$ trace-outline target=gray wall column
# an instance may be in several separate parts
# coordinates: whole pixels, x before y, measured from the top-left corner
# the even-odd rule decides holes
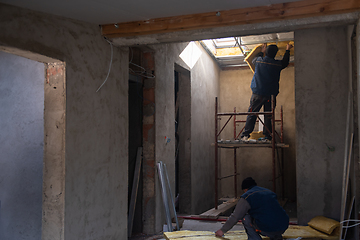
[[[347,28],[346,26],[309,29],[295,31],[295,39],[296,43],[295,54],[295,100],[296,112],[297,172],[297,192],[298,218],[299,224],[306,224],[313,217],[320,215],[339,220],[341,205],[342,179],[347,108],[349,84]]]

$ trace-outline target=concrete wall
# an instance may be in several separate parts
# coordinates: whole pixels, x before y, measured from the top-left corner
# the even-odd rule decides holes
[[[360,93],[359,89],[360,83],[360,18],[357,22],[356,27],[356,35],[354,40],[355,48],[354,46],[356,53],[355,63],[353,65],[353,71],[355,71],[355,76],[353,76],[355,80],[355,84],[357,87],[355,92],[358,94],[354,94],[355,102],[356,102],[358,107],[357,106],[357,110],[359,106],[360,97]],[[355,179],[356,183],[354,187],[357,188],[355,192],[356,196],[360,196],[360,187],[358,187],[360,183],[360,164],[356,164],[356,161],[354,161],[355,165],[354,169],[356,177]],[[355,202],[356,206],[355,211],[355,213],[359,211],[360,207],[360,199],[356,197]],[[357,113],[357,123],[359,122],[360,116],[360,111],[358,109]],[[358,146],[358,148],[357,155],[355,152],[355,156],[359,156],[360,154],[360,150]],[[358,143],[360,142],[360,135],[358,134],[357,144]],[[358,133],[360,132],[360,128],[358,128]],[[355,116],[356,115],[356,111],[354,111]]]
[[[0,150],[1,154],[0,159],[1,164],[0,171],[0,199],[1,203],[0,216],[0,239],[28,239],[30,240],[41,239],[42,207],[42,193],[44,129],[44,91],[45,69],[44,64],[14,55],[0,51],[0,88],[2,93],[0,95],[0,127],[1,131],[0,138]]]
[[[155,45],[151,47],[155,50],[155,76],[156,81],[155,86],[156,117],[155,121],[156,125],[156,149],[155,153],[156,157],[156,162],[162,161],[167,165],[167,169],[169,174],[173,192],[175,188],[175,121],[174,82],[174,77],[175,63],[190,71],[191,85],[191,127],[191,146],[191,187],[191,210],[193,214],[201,213],[213,207],[213,196],[214,192],[213,175],[214,168],[213,151],[211,144],[213,142],[214,126],[213,115],[214,117],[214,99],[218,92],[220,69],[201,47],[202,55],[192,70],[179,58],[180,53],[184,50],[188,43],[180,43],[178,44],[171,44]],[[160,230],[164,221],[163,215],[164,213],[158,177],[156,176],[156,213],[157,215],[156,230]],[[165,141],[165,136],[171,140],[167,144]]]
[[[296,46],[295,51],[295,88],[296,110],[297,174],[297,196],[299,224],[305,224],[314,216],[321,215],[339,220],[341,205],[342,181],[344,155],[346,121],[349,83],[349,62],[346,26],[301,30],[295,31]]]
[[[48,222],[60,215],[66,215],[62,226],[56,226],[64,232],[56,234],[51,239],[125,239],[127,235],[127,196],[128,186],[127,182],[128,140],[127,94],[128,86],[128,50],[114,47],[114,54],[111,71],[108,81],[98,93],[94,93],[104,80],[107,74],[110,60],[110,46],[101,36],[98,26],[34,12],[1,4],[0,11],[1,30],[0,35],[0,46],[12,47],[32,52],[63,61],[66,65],[66,94],[65,165],[66,169],[63,177],[65,184],[65,192],[58,193],[66,196],[63,210],[44,209],[44,214],[48,214]],[[54,229],[44,229],[46,237],[52,235]]]
[[[214,207],[215,182],[214,177],[214,148],[210,143],[214,143],[215,125],[214,115],[215,113],[215,104],[214,106],[215,97],[219,97],[220,87],[220,70],[216,63],[210,58],[206,52],[202,48],[202,56],[191,71],[191,102],[192,106],[191,113],[191,155],[192,167],[191,171],[192,185],[192,213],[199,214]]]
[[[280,85],[280,92],[277,98],[276,119],[280,119],[280,110],[282,105],[284,112],[284,140],[286,144],[289,144],[289,148],[284,149],[285,187],[284,197],[296,201],[296,180],[295,167],[296,163],[295,152],[295,110],[294,77],[294,66],[289,66],[281,72]],[[235,106],[237,112],[247,112],[249,105],[252,92],[250,86],[253,75],[251,69],[244,69],[242,70],[230,70],[222,71],[220,75],[220,85],[219,112],[233,112]],[[238,148],[236,151],[237,167],[237,171],[240,175],[237,178],[237,187],[238,197],[242,194],[241,187],[241,183],[244,178],[251,176],[256,180],[258,185],[272,189],[272,153],[271,148]],[[222,177],[234,174],[234,150],[230,149],[220,149],[220,177]],[[235,193],[234,186],[234,178],[230,177],[220,181],[220,188],[219,193],[221,197],[234,197]],[[233,139],[233,118],[224,130],[220,137],[224,139]],[[277,181],[277,193],[280,198],[282,195],[280,177]],[[245,123],[239,123],[237,126],[237,134],[241,130]],[[221,117],[221,128],[228,118],[228,117]],[[246,120],[246,116],[237,116],[236,120]],[[276,123],[276,129],[280,134],[280,124]],[[278,161],[277,163],[277,176],[279,176]],[[256,124],[254,131],[258,131],[258,124]]]

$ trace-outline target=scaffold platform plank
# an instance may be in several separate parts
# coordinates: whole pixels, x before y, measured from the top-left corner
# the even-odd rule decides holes
[[[259,147],[268,148],[272,148],[272,144],[270,143],[252,143],[228,142],[219,142],[218,145],[219,148],[232,148],[249,147]],[[289,144],[281,143],[276,143],[275,146],[277,148],[288,148],[289,146]],[[215,144],[212,144],[212,146],[215,146]]]
[[[219,216],[227,211],[236,205],[239,199],[237,199],[233,198],[219,205],[217,209],[213,208],[199,215],[202,218],[206,218],[215,219],[219,217]]]

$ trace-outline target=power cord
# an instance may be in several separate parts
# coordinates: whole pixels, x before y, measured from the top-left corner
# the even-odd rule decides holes
[[[108,72],[107,76],[103,83],[101,85],[96,91],[97,92],[101,89],[108,79],[110,72],[112,64],[113,58],[113,45],[109,40],[105,38],[106,41],[110,44],[111,48],[111,58]]]

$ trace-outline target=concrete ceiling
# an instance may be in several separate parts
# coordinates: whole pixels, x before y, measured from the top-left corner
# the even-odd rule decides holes
[[[122,23],[126,22],[147,20],[151,19],[184,15],[228,10],[254,7],[289,2],[294,2],[299,0],[209,0],[146,0],[59,0],[0,0],[0,2],[37,11],[96,24],[103,24]]]

